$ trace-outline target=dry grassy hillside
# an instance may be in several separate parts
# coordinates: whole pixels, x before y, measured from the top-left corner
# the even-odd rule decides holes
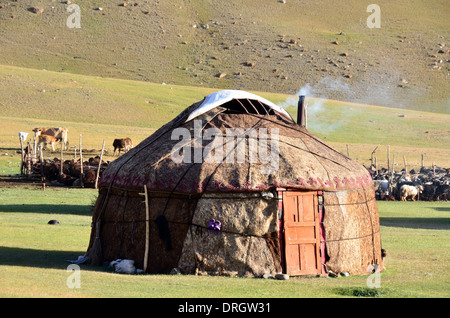
[[[422,1],[376,1],[381,9],[381,28],[368,28],[366,22],[368,16],[367,3],[356,0],[337,3],[331,0],[315,1],[286,0],[284,4],[277,0],[181,1],[136,0],[132,1],[73,0],[80,8],[80,28],[69,28],[66,24],[69,15],[67,1],[24,1],[0,0],[0,64],[107,77],[217,88],[231,88],[293,94],[308,83],[316,90],[310,94],[327,98],[402,108],[418,109],[428,111],[449,112],[448,60],[449,12],[448,2],[444,0]],[[43,12],[34,13],[33,8],[42,8]]]

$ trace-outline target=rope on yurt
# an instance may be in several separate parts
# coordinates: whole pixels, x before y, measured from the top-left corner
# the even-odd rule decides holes
[[[368,237],[373,237],[373,235],[378,233],[381,231],[377,230],[379,231],[373,232],[370,234],[362,236],[349,238],[343,238],[331,240],[321,240],[321,242],[326,242],[324,243],[332,242],[336,242],[352,240],[362,239]]]
[[[367,198],[365,201],[352,203],[342,203],[328,204],[324,204],[324,206],[342,206],[346,205],[345,206],[351,205],[366,204],[366,206],[368,202],[374,201],[377,199],[374,197],[372,198],[367,200]]]
[[[237,235],[245,237],[266,238],[277,238],[277,236],[267,235],[268,234],[263,235],[249,234],[245,233],[241,233],[223,229],[219,232],[228,234]],[[189,225],[191,228],[192,226],[196,227],[195,235],[196,233],[196,235],[200,234],[200,236],[203,236],[203,230],[208,230],[208,227],[198,224],[190,222],[191,223],[187,223],[172,221],[171,223],[183,225]],[[192,236],[192,231],[191,234]]]
[[[318,142],[329,149],[341,155],[343,155],[343,154],[330,147],[330,146],[324,143],[320,140],[311,135],[306,133],[303,131],[279,122],[276,122],[270,119],[266,116],[262,117],[262,118],[254,115],[254,114],[249,113],[248,115],[249,115],[266,120],[271,122],[289,129],[291,129],[306,135],[311,138]],[[285,144],[298,149],[309,153],[316,157],[324,159],[334,163],[348,170],[350,170],[349,168],[342,164],[338,162],[327,157],[321,155],[310,150],[308,146],[304,143],[303,143],[307,149],[304,149],[297,146],[289,143],[285,141],[280,140],[280,142],[285,143]],[[323,167],[323,164],[319,162]],[[328,175],[328,170],[327,173]]]
[[[327,160],[336,164],[348,170],[352,170],[340,163],[327,157],[321,155],[310,150],[306,144],[304,144],[307,149],[304,149],[297,146],[289,143],[285,141],[281,141],[281,140],[279,141],[287,145],[309,153],[317,157]]]
[[[172,224],[193,226],[197,228],[196,232],[194,233],[197,235],[203,236],[203,230],[208,230],[208,227],[198,224],[190,222],[184,222],[170,221],[168,220],[167,222]],[[267,235],[259,235],[243,233],[235,232],[227,230],[222,230],[219,232],[224,233],[231,234],[246,237],[267,238],[273,236]],[[146,220],[142,219],[143,220],[121,221],[104,221],[103,225],[104,224],[131,223],[134,231],[137,225],[137,223],[146,222]],[[157,219],[153,219],[153,221],[155,220]]]
[[[367,202],[368,202],[365,189],[363,190],[365,201],[366,199],[366,204],[367,212],[369,216],[371,226],[372,234],[372,243],[373,259],[373,263],[371,264],[376,264],[376,256],[375,247],[374,234],[373,223],[371,214],[370,209]]]
[[[277,122],[269,118],[265,117],[263,119],[284,127],[295,131],[303,134],[313,139],[321,144],[330,150],[349,159],[349,158],[344,155],[335,149],[334,149],[316,137],[299,129],[300,126],[296,127],[295,126],[287,125],[281,122]],[[253,114],[250,114],[248,115],[260,118],[259,117]]]

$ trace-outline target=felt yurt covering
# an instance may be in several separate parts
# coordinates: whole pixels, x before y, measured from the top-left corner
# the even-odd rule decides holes
[[[92,264],[100,264],[118,259],[133,259],[136,267],[148,273],[168,273],[175,268],[184,274],[196,274],[258,277],[266,273],[284,273],[283,230],[280,224],[283,212],[279,190],[316,191],[322,196],[321,242],[325,247],[321,252],[325,272],[347,272],[352,275],[365,275],[371,264],[382,265],[379,218],[371,176],[363,166],[332,148],[310,133],[305,127],[298,125],[283,109],[260,97],[246,92],[229,90],[214,93],[189,107],[134,148],[111,163],[104,172],[99,182],[99,194],[93,212],[91,237],[86,255]],[[272,171],[265,171],[266,163],[249,159],[249,150],[244,150],[245,160],[226,160],[238,155],[237,144],[234,152],[223,151],[223,157],[212,161],[193,159],[195,151],[206,149],[213,139],[196,139],[200,122],[201,133],[214,127],[225,136],[227,128],[241,128],[247,132],[252,128],[257,132],[240,139],[248,146],[251,141],[266,138],[266,146],[270,149],[274,129],[278,130],[278,167]],[[187,144],[192,145],[192,156],[189,162],[178,162],[171,156],[182,140],[176,128],[186,128],[190,135]],[[266,128],[267,134],[263,134],[259,128]]]

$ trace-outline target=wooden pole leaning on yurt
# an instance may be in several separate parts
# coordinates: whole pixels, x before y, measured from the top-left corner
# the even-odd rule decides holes
[[[144,260],[143,269],[144,273],[146,272],[148,263],[149,240],[149,213],[148,194],[147,187],[144,183],[144,193],[139,193],[139,195],[144,195],[145,208],[146,214],[145,220],[146,224],[145,244]]]

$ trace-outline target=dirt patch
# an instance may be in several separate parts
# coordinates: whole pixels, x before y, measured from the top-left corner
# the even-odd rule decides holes
[[[38,188],[42,187],[42,183],[31,180],[29,180],[24,176],[0,176],[0,188],[10,188],[27,186],[28,187]]]

